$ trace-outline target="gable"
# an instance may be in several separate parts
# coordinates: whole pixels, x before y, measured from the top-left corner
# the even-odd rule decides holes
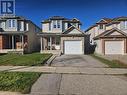
[[[79,30],[75,29],[74,29],[70,31],[69,30],[68,34],[82,34]]]
[[[101,20],[96,23],[108,23],[103,19],[101,19]]]
[[[113,35],[111,36],[118,35],[116,36],[120,35],[120,36],[124,34],[122,34],[117,31],[115,31],[111,33],[108,35]]]
[[[93,38],[94,39],[96,39],[94,40],[104,37],[102,38],[107,37],[127,37],[127,34],[124,32],[116,28],[114,28],[110,30],[107,30],[104,32]]]
[[[83,32],[79,29],[73,26],[71,26],[71,27],[64,31],[63,34],[84,34],[84,32]]]

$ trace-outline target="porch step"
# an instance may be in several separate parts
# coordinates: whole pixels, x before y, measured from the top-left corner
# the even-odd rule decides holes
[[[24,54],[23,51],[9,51],[6,53],[13,54]]]
[[[61,51],[59,50],[44,50],[40,52],[43,53],[51,53],[58,56],[61,56]]]
[[[24,54],[24,50],[22,49],[2,49],[1,51],[0,49],[0,53],[1,53],[5,54],[10,53],[23,54]]]

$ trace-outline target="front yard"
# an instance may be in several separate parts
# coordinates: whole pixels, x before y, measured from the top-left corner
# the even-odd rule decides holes
[[[24,72],[0,72],[0,91],[7,91],[16,92],[25,93],[29,93],[32,85],[34,84],[41,74],[42,73],[32,73],[26,72],[28,73]]]
[[[46,54],[34,53],[32,54],[26,54],[24,55],[14,54],[0,55],[0,66],[40,66],[44,64],[52,55],[53,54]]]
[[[112,68],[127,68],[127,64],[124,63],[118,60],[109,60],[99,56],[95,54],[92,54],[91,56],[96,59],[105,64]]]

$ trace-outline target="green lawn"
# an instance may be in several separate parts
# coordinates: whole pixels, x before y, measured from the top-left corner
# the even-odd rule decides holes
[[[14,92],[29,93],[31,88],[31,87],[39,77],[41,74],[42,73],[30,73],[26,72],[28,73],[24,72],[0,72],[0,91],[9,91]]]
[[[53,54],[43,54],[37,53],[33,53],[31,54],[20,55],[18,54],[13,54],[1,55],[0,58],[0,66],[4,65],[5,66],[39,66],[44,64],[52,55]]]
[[[127,68],[127,64],[125,64],[121,62],[118,60],[113,60],[111,61],[101,57],[95,54],[92,54],[91,56],[96,59],[107,65],[112,68]]]

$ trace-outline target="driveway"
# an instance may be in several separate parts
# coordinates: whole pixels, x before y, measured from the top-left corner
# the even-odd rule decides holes
[[[122,76],[104,75],[89,75],[71,74],[43,74],[33,86],[31,91],[31,95],[127,95],[127,78]]]
[[[91,68],[95,68],[108,67],[106,65],[91,57],[92,56],[84,55],[63,55],[58,57],[53,61],[51,66],[61,67],[65,66],[63,67],[84,67]]]
[[[43,74],[33,86],[31,90],[31,95],[127,95],[127,77],[124,76],[119,74],[119,70],[117,70],[117,73],[116,72],[114,68],[103,68],[107,66],[95,59],[90,56],[84,55],[62,55],[64,56],[57,57],[52,63],[52,68],[56,68],[55,71],[57,72],[48,74]],[[81,73],[76,73],[76,72],[80,72]],[[115,73],[117,74],[113,74]]]

